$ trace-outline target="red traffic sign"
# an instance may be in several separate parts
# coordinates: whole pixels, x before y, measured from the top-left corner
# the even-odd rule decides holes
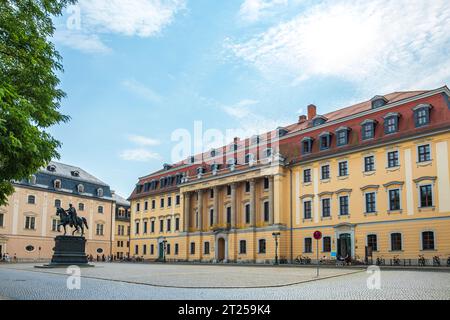
[[[322,233],[319,231],[315,231],[314,234],[314,239],[316,240],[320,240],[322,237]]]

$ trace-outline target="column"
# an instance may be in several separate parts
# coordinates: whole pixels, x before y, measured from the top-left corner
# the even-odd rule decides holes
[[[198,222],[199,226],[198,230],[202,231],[203,229],[203,190],[199,190],[198,193]]]
[[[214,204],[213,211],[214,209],[213,220],[213,225],[217,225],[218,224],[219,206],[219,193],[220,191],[218,186],[217,186],[213,188],[214,196]]]
[[[184,192],[184,205],[183,216],[184,232],[189,232],[190,222],[189,224],[190,216],[190,193],[186,192],[185,194]]]
[[[234,184],[231,184],[231,228],[235,228],[236,226],[236,190],[237,186],[236,183],[232,183]]]
[[[256,183],[254,179],[250,180],[250,222],[252,227],[256,227],[256,216],[255,212],[256,204],[256,190],[255,185]]]
[[[274,177],[272,176],[270,177],[269,178],[269,225],[273,225],[274,223]]]

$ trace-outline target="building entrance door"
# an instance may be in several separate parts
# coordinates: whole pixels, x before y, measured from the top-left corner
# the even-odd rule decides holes
[[[347,233],[342,233],[339,237],[337,244],[337,254],[339,258],[347,258],[352,257],[352,251],[351,253],[352,248],[351,241],[351,235]]]
[[[218,261],[221,262],[225,260],[225,240],[223,238],[219,238],[218,241],[218,249],[217,247],[218,253]]]
[[[164,256],[164,244],[165,243],[161,242],[159,244],[159,258],[157,259],[162,260],[163,260]]]

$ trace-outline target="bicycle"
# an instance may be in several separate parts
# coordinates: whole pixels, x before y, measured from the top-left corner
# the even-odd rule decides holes
[[[434,256],[433,259],[433,266],[439,266],[441,265],[440,258],[439,256]]]
[[[425,255],[419,255],[419,257],[418,262],[419,266],[425,266],[426,264],[426,260],[424,256]]]
[[[400,266],[400,258],[399,260],[398,256],[394,256],[393,259],[393,265],[396,266]]]
[[[301,255],[300,255],[296,257],[295,262],[295,263],[303,265],[309,264],[311,263],[311,259],[309,257],[305,257]]]
[[[381,265],[385,265],[385,259],[381,256],[382,257],[377,257],[376,264],[376,265],[381,266]]]

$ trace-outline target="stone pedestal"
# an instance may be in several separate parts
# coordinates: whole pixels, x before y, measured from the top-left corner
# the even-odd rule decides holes
[[[55,239],[55,245],[54,252],[50,265],[41,266],[45,268],[62,267],[76,265],[82,267],[84,266],[89,267],[87,256],[85,252],[86,240],[84,237],[72,236],[57,236]]]

